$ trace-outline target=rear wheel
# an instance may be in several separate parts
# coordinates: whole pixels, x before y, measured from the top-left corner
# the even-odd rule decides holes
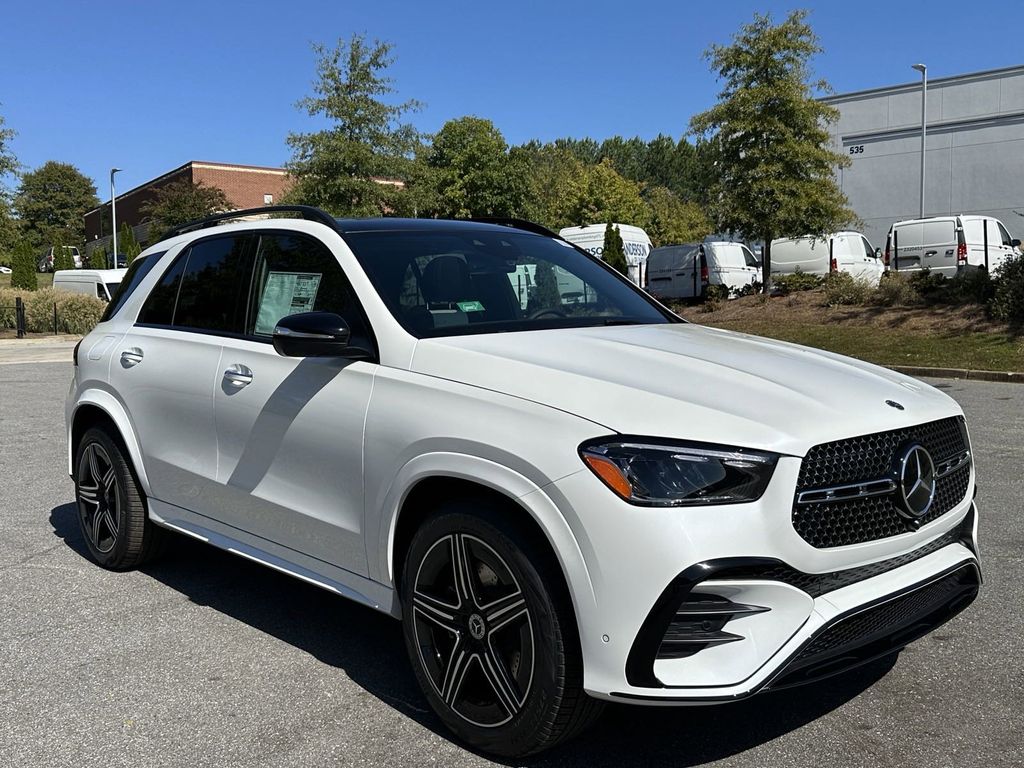
[[[76,450],[75,475],[76,504],[80,526],[91,556],[102,566],[117,570],[134,568],[152,558],[158,551],[164,532],[149,520],[144,497],[119,438],[102,427],[93,427],[85,432]]]
[[[540,751],[580,732],[600,713],[602,705],[582,691],[582,661],[574,620],[565,590],[554,588],[562,581],[546,552],[484,502],[448,502],[416,532],[407,554],[402,582],[405,640],[415,674],[432,707],[450,729],[472,746],[502,756],[520,756]]]

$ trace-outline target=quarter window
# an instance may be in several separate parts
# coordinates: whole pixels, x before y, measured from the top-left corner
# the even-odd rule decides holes
[[[173,321],[175,304],[182,274],[185,264],[185,255],[180,255],[163,276],[160,281],[151,291],[137,319],[138,323],[150,325],[171,325]]]

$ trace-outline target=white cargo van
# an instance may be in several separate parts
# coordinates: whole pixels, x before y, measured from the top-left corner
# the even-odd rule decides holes
[[[664,246],[651,251],[647,261],[647,279],[644,286],[651,294],[661,298],[676,298],[685,299],[700,298],[705,295],[708,286],[718,285],[727,287],[731,297],[735,297],[742,288],[757,281],[761,274],[756,257],[744,244],[735,242],[715,241],[711,242]]]
[[[1008,257],[1018,252],[1020,240],[1012,238],[1003,224],[993,217],[973,215],[935,217],[896,222],[890,228],[886,241],[885,262],[889,269],[900,271],[914,271],[924,269],[950,277],[955,276],[960,269],[969,267],[995,270]]]
[[[646,272],[646,262],[652,246],[650,238],[642,228],[630,225],[613,223],[623,240],[629,279],[638,285],[643,285]],[[602,258],[605,233],[608,223],[593,225],[563,228],[559,233],[561,237],[597,257]]]
[[[54,273],[53,285],[54,289],[93,296],[109,302],[128,269],[122,268],[105,270],[59,270]]]
[[[861,233],[854,231],[842,231],[819,237],[807,236],[796,238],[773,240],[771,248],[771,274],[792,274],[798,271],[822,276],[834,272],[847,272],[855,277],[877,284],[884,271],[884,266],[869,240]]]

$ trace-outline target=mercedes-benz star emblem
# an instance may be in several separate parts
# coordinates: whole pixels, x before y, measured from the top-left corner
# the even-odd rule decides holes
[[[486,626],[483,618],[478,614],[473,613],[468,620],[468,628],[473,639],[480,640],[484,637],[486,630]]]
[[[915,520],[928,512],[934,500],[936,489],[935,466],[929,453],[920,443],[912,443],[904,448],[898,458],[896,467],[900,506],[905,515]]]

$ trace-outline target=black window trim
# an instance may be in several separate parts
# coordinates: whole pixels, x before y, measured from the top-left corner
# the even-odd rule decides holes
[[[246,246],[248,254],[252,256],[249,266],[249,284],[246,291],[246,305],[242,328],[248,327],[248,316],[251,302],[258,245],[261,237],[270,234],[284,235],[309,239],[323,247],[334,260],[347,282],[357,309],[364,322],[371,347],[371,358],[365,362],[379,363],[379,347],[375,332],[363,305],[349,277],[331,249],[322,239],[305,232],[283,228],[262,228],[258,229],[216,233],[189,241],[162,272],[154,285],[159,284],[181,259],[186,259],[193,247],[201,243],[221,238],[242,236],[250,241]],[[163,324],[138,322],[137,315],[133,327],[154,329],[248,341],[265,345],[273,345],[272,338],[253,334],[185,327],[172,324]],[[178,296],[176,292],[172,320],[177,313]],[[178,293],[182,284],[179,280]],[[139,313],[145,304],[144,300]]]

